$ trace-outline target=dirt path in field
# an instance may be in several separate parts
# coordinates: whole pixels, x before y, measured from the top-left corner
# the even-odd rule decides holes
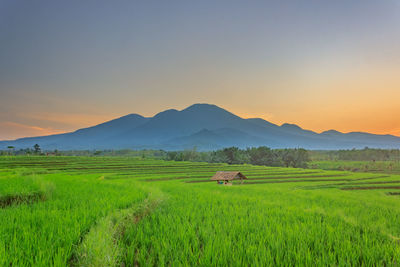
[[[320,182],[339,181],[349,181],[346,179],[305,179],[307,180],[300,179],[297,179],[293,180],[286,180],[268,181],[251,181],[243,183],[243,185],[260,184],[265,184],[282,183],[292,183],[311,182]]]
[[[84,237],[78,245],[69,261],[69,266],[120,266],[122,262],[123,252],[120,243],[128,227],[131,227],[139,222],[153,212],[166,198],[161,191],[154,191],[149,193],[148,197],[143,202],[137,203],[131,207],[126,209],[116,211],[100,219],[89,231],[85,233]]]
[[[256,184],[269,183],[281,183],[304,182],[311,182],[316,181],[314,182],[327,181],[349,181],[353,180],[350,178],[328,179],[310,179],[313,178],[323,178],[344,177],[348,175],[344,174],[342,175],[325,175],[303,176],[281,176],[261,177],[257,177],[249,178],[245,180],[244,184]],[[186,181],[184,182],[188,183],[199,183],[214,182],[216,181],[202,179]],[[304,178],[310,178],[308,179],[304,180],[306,179]],[[269,180],[274,180],[272,181],[267,181]]]

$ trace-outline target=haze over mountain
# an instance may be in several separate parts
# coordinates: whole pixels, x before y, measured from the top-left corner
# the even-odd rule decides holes
[[[137,114],[132,114],[91,127],[82,129],[69,133],[38,137],[23,138],[12,141],[0,141],[0,149],[5,149],[9,146],[13,146],[17,149],[31,147],[37,143],[44,149],[70,150],[75,149],[153,149],[180,150],[196,147],[200,150],[213,150],[231,146],[236,146],[242,148],[257,146],[267,146],[273,148],[293,148],[300,147],[308,149],[346,149],[370,147],[375,148],[400,148],[400,137],[389,135],[379,135],[359,132],[343,133],[334,130],[318,133],[303,129],[295,124],[284,124],[279,126],[259,118],[243,119],[217,106],[208,104],[195,104],[180,111],[172,109],[161,112],[150,119]]]

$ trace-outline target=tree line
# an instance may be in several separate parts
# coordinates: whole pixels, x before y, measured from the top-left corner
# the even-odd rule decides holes
[[[310,159],[308,151],[300,148],[296,149],[273,149],[263,146],[244,149],[240,149],[236,147],[231,147],[218,150],[205,152],[196,150],[196,148],[182,151],[146,150],[132,150],[128,149],[118,150],[76,150],[66,151],[50,150],[42,151],[39,145],[36,145],[32,148],[15,150],[14,147],[9,147],[7,151],[0,151],[0,155],[36,155],[59,156],[122,156],[148,158],[178,161],[190,161],[216,163],[241,164],[248,164],[270,166],[297,167],[306,168]]]
[[[166,160],[183,161],[196,161],[214,163],[243,164],[248,164],[268,166],[297,167],[306,168],[310,158],[307,150],[301,148],[293,149],[273,149],[263,146],[262,147],[242,149],[235,147],[231,147],[209,152],[199,152],[195,149],[182,151],[173,151],[167,152]]]
[[[43,150],[37,143],[34,147],[16,150],[12,145],[5,150],[0,150],[0,155],[37,155],[60,156],[112,156],[135,157],[169,160],[180,161],[195,161],[215,163],[242,164],[248,164],[270,166],[299,167],[307,167],[308,161],[395,161],[400,162],[400,149],[373,149],[367,147],[363,149],[339,150],[320,151],[306,150],[301,148],[295,149],[272,149],[264,146],[254,148],[240,149],[236,147],[231,147],[209,152],[197,151],[196,148],[180,151],[170,151],[146,149],[142,150],[123,149],[119,150],[108,149],[106,150],[70,150],[66,151],[52,150]]]
[[[39,145],[37,144],[35,144],[32,148],[28,148],[16,150],[14,146],[7,146],[7,150],[0,150],[0,155],[44,155],[44,153],[42,153],[42,151]]]
[[[375,149],[366,147],[363,149],[340,150],[328,151],[310,151],[310,156],[312,160],[332,160],[353,161],[400,161],[400,149]]]

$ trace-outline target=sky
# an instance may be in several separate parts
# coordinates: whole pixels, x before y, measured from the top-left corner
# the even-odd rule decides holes
[[[304,128],[319,132],[334,129],[344,132],[359,131],[400,136],[400,0],[339,0],[247,1],[243,0],[165,1],[116,1],[0,0],[0,140],[67,132],[86,127],[132,113],[151,116],[166,109],[174,108],[179,110],[196,103],[215,104],[244,118],[259,117],[277,124],[294,123]]]

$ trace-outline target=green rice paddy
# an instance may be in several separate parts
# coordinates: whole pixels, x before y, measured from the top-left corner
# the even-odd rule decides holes
[[[345,171],[326,171],[318,169],[302,169],[167,161],[120,157],[0,157],[0,266],[248,266],[396,266],[400,265],[400,175],[394,174],[349,172]],[[249,178],[243,185],[223,186],[209,180],[214,173],[223,170],[238,170]]]

